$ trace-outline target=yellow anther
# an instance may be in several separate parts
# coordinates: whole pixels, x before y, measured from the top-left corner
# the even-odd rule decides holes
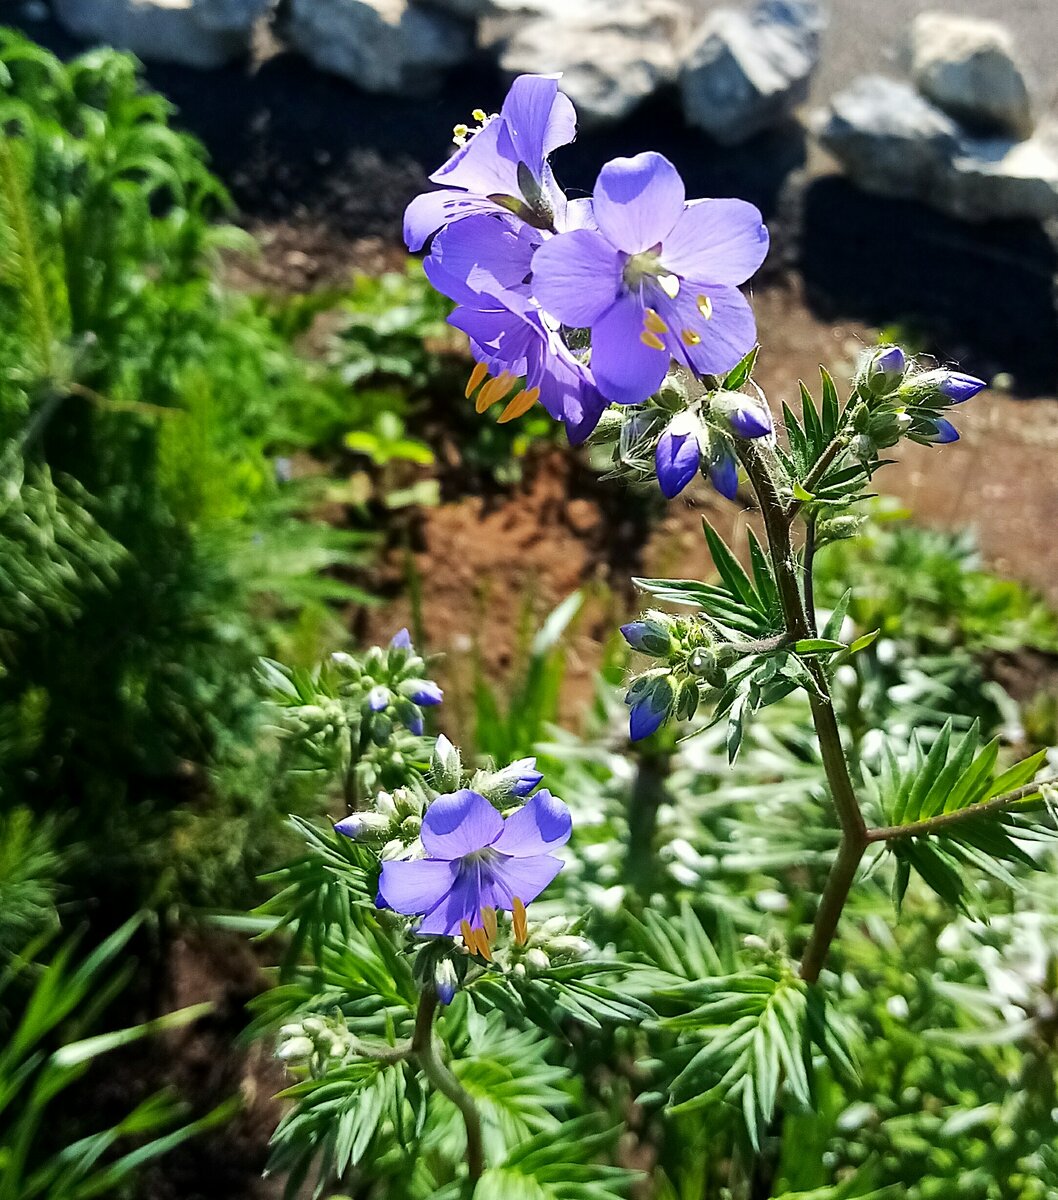
[[[699,294],[696,300],[697,307],[702,316],[706,320],[711,319],[713,312],[713,307],[711,299],[707,295]]]
[[[495,908],[491,906],[486,906],[482,908],[480,913],[485,933],[489,942],[496,938],[498,927],[497,916]]]
[[[534,405],[539,397],[540,388],[532,388],[516,394],[510,401],[497,420],[499,424],[506,423],[523,415]]]
[[[467,919],[463,919],[460,923],[460,931],[465,944],[473,953],[475,946],[476,939]]]
[[[491,380],[483,386],[477,398],[476,407],[478,413],[482,413],[493,404],[505,396],[509,391],[516,378],[509,372],[504,371],[501,375]]]
[[[482,363],[477,363],[473,369],[469,378],[465,391],[465,397],[469,399],[472,394],[487,376],[488,372],[486,364]]]
[[[668,327],[664,321],[653,308],[647,308],[645,312],[644,323],[646,329],[656,334],[662,334],[668,332]]]
[[[664,344],[656,334],[650,331],[645,329],[640,335],[641,342],[654,349],[660,351],[664,350]]]
[[[472,928],[467,920],[463,919],[460,924],[460,931],[467,949],[473,954],[480,956],[488,961],[492,961],[492,954],[483,928]]]
[[[453,126],[453,139],[457,145],[463,145],[467,139],[470,132],[469,128],[466,124],[460,123]]]
[[[700,335],[690,328],[684,328],[681,333],[681,339],[685,345],[692,347],[698,345],[702,340]]]
[[[679,292],[680,284],[679,278],[672,274],[664,273],[657,276],[657,283],[665,294],[671,299],[675,299]]]
[[[484,110],[480,108],[477,108],[472,111],[472,118],[480,124],[486,120],[487,115]]]
[[[525,906],[519,897],[514,897],[512,907],[513,926],[516,944],[520,946],[525,945],[528,939],[527,918]]]

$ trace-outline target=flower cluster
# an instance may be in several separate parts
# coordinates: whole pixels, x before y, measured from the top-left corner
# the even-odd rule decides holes
[[[726,669],[744,654],[757,652],[759,646],[749,643],[744,646],[718,640],[712,630],[699,618],[674,616],[658,611],[649,611],[640,618],[621,627],[621,633],[632,648],[658,661],[658,665],[650,668],[632,680],[624,699],[629,708],[629,732],[632,740],[639,740],[653,734],[671,716],[689,720],[697,709],[703,689],[722,689],[727,681]]]
[[[513,419],[538,402],[566,427],[571,442],[583,441],[609,404],[640,405],[660,388],[673,362],[700,379],[730,371],[756,342],[752,310],[738,289],[760,266],[768,250],[768,235],[757,208],[738,199],[687,200],[682,179],[671,161],[652,151],[608,162],[600,171],[592,199],[568,199],[555,182],[548,156],[575,137],[575,112],[553,76],[523,75],[515,80],[498,115],[475,114],[479,128],[457,127],[457,151],[430,179],[440,187],[411,201],[404,219],[408,248],[419,250],[432,238],[424,267],[434,286],[457,303],[450,322],[467,333],[477,363],[466,390],[480,412],[508,397],[500,421]]]
[[[362,663],[352,656],[339,652],[332,655],[332,662],[342,676],[346,690],[354,683],[364,692],[363,716],[369,728],[372,740],[379,742],[387,739],[395,720],[418,737],[424,730],[423,709],[440,704],[444,693],[435,682],[421,677],[424,666],[423,660],[416,654],[407,629],[402,629],[391,639],[387,653],[375,646]]]
[[[894,445],[902,436],[925,445],[945,444],[958,440],[959,434],[945,414],[947,410],[972,398],[986,387],[985,382],[970,375],[945,369],[923,369],[908,360],[900,347],[889,344],[865,355],[856,380],[857,391],[866,403],[857,415],[854,427],[858,436],[857,451],[861,458],[870,459],[880,449]]]

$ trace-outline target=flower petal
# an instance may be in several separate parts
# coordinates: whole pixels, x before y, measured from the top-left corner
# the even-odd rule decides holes
[[[700,457],[698,438],[692,433],[673,432],[670,426],[663,432],[657,444],[655,457],[657,478],[662,492],[667,498],[672,499],[684,490],[698,472]]]
[[[662,259],[666,268],[677,275],[707,280],[714,284],[738,285],[744,282],[761,266],[769,247],[769,234],[758,209],[748,202],[736,199],[707,199],[694,201],[687,205],[664,241]]]
[[[591,368],[599,391],[611,401],[621,404],[634,404],[643,402],[658,389],[669,367],[670,353],[645,344],[641,339],[644,328],[644,307],[639,298],[624,292],[606,314],[593,326]]]
[[[592,326],[613,304],[621,291],[622,257],[603,235],[587,228],[558,235],[544,242],[536,251],[532,260],[532,291],[541,306],[565,324],[576,327]]]
[[[552,882],[564,865],[561,859],[548,854],[539,854],[526,857],[510,857],[493,864],[489,868],[492,877],[491,900],[494,907],[511,910],[514,898],[518,898],[527,906]]]
[[[576,135],[576,114],[572,101],[558,90],[558,76],[525,74],[517,77],[512,83],[501,109],[500,117],[505,123],[519,160],[530,168],[536,178],[540,179],[545,158],[555,149],[571,143]]]
[[[418,251],[432,235],[444,226],[470,216],[483,215],[499,215],[507,211],[484,197],[453,189],[442,189],[421,194],[413,199],[405,210],[403,229],[405,243],[410,251]]]
[[[630,158],[616,158],[603,166],[597,180],[593,200],[593,212],[600,231],[620,250],[632,254],[646,250],[665,240],[672,231],[684,208],[685,188],[677,169],[667,158],[655,152],[645,152]]]
[[[474,135],[437,170],[429,176],[431,181],[444,186],[463,189],[480,197],[497,194],[518,196],[519,192],[517,177],[517,154],[505,120],[494,119]]]
[[[482,893],[482,873],[479,864],[471,868],[459,870],[453,886],[425,916],[417,931],[421,934],[441,934],[450,936],[458,934],[461,921],[466,920],[474,927],[481,927],[480,911],[483,904],[491,902]]]
[[[542,854],[566,843],[570,837],[572,826],[570,811],[564,802],[551,794],[549,790],[543,789],[535,795],[521,808],[506,818],[503,831],[493,844],[493,848],[507,855],[519,858]]]
[[[434,239],[429,256],[424,261],[424,270],[434,287],[460,304],[482,307],[492,307],[510,300],[516,292],[521,294],[516,302],[519,308],[528,304],[528,288],[522,283],[530,272],[535,244],[521,236],[509,219],[497,216],[476,215],[458,221],[442,230]]]
[[[674,357],[687,364],[696,374],[722,374],[734,367],[756,342],[755,318],[748,302],[737,288],[707,284],[693,280],[684,280],[675,298],[670,298],[658,288],[651,289],[650,302],[670,328],[666,338]],[[703,306],[710,314],[707,319],[703,314]]]
[[[408,915],[422,914],[434,909],[449,893],[457,879],[459,863],[421,859],[412,861],[388,861],[383,863],[379,883],[379,893],[386,905],[398,912]]]
[[[468,789],[462,789],[454,793],[439,797],[427,809],[423,818],[420,837],[429,857],[448,860],[458,858],[491,845],[503,830],[503,819],[489,801],[479,794]]]

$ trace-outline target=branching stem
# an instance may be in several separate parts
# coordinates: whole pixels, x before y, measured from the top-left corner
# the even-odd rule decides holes
[[[950,827],[981,816],[996,813],[1037,795],[1047,786],[1058,786],[1058,776],[1026,785],[1013,791],[950,813],[944,813],[904,825],[876,828],[868,831],[867,838],[869,843],[891,841],[939,833]]]

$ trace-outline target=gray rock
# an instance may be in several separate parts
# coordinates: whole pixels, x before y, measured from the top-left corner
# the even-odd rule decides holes
[[[577,0],[564,4],[537,5],[537,15],[519,19],[514,4],[508,6],[506,35],[501,40],[500,63],[504,72],[512,77],[523,72],[562,72],[560,87],[575,102],[581,127],[596,127],[621,120],[660,87],[675,82],[678,68],[677,43],[686,33],[686,9],[676,0],[625,0],[619,4],[608,0]]]
[[[445,13],[411,5],[405,0],[291,0],[281,31],[290,45],[320,68],[345,77],[368,92],[399,94],[422,93],[437,85],[442,72],[467,60],[473,52],[472,26]]]
[[[686,120],[723,144],[735,144],[786,120],[807,97],[810,78],[819,60],[819,41],[827,20],[818,0],[763,0],[750,13],[721,8],[708,16],[696,35],[679,77]]]
[[[105,43],[132,51],[143,59],[170,62],[198,68],[214,68],[248,52],[254,25],[272,5],[273,0],[53,0],[56,17],[72,35],[86,40]]]
[[[813,117],[813,128],[820,141],[840,162],[852,181],[866,190],[883,195],[916,199],[958,218],[974,221],[1013,218],[1045,220],[1058,216],[1058,130],[1047,124],[1028,140],[1001,137],[983,138],[969,135],[958,122],[915,91],[909,83],[877,77],[865,77],[832,99],[829,105]]]
[[[912,30],[912,75],[920,91],[949,114],[987,129],[1024,137],[1031,133],[1033,125],[1029,87],[1016,59],[1012,37],[1004,26],[996,22],[942,13],[923,13],[915,19]]]

